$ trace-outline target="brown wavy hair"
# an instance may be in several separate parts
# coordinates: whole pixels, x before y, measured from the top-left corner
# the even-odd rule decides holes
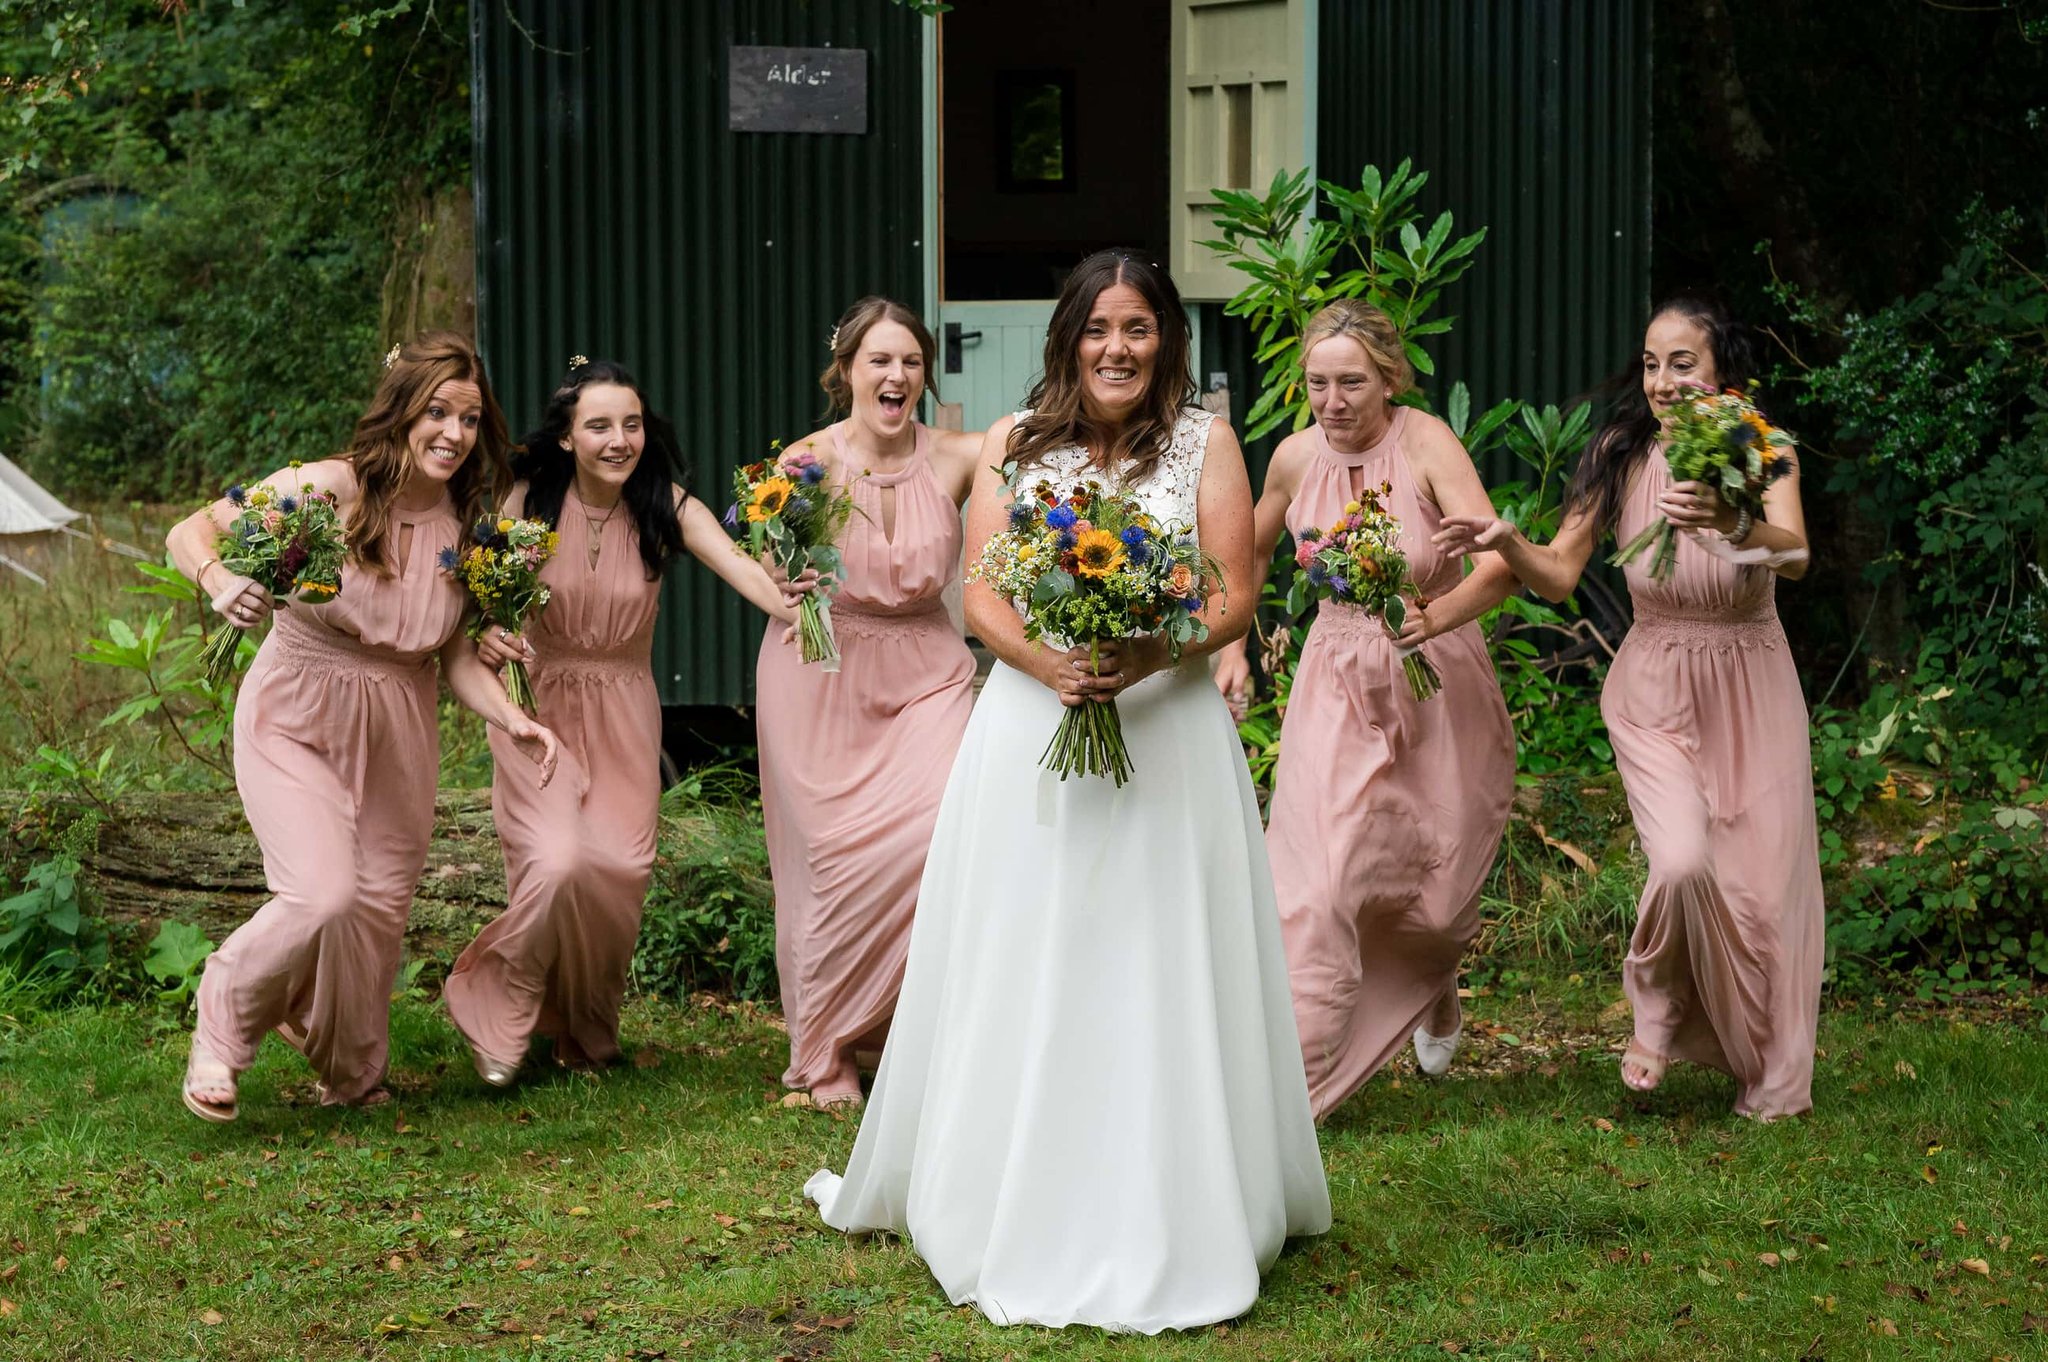
[[[895,322],[910,330],[920,349],[924,364],[924,389],[937,399],[939,393],[935,354],[935,339],[921,317],[907,306],[883,296],[870,295],[857,300],[841,316],[830,339],[831,360],[819,376],[819,384],[829,399],[828,415],[850,412],[854,398],[847,373],[868,331],[881,322]]]
[[[447,485],[465,542],[477,520],[506,481],[508,426],[473,342],[450,331],[432,331],[405,343],[384,373],[367,410],[358,421],[349,447],[341,456],[352,464],[360,493],[346,529],[351,554],[360,563],[381,575],[389,574],[390,511],[412,468],[407,434],[424,414],[441,384],[451,381],[474,382],[482,395],[482,411],[474,447]]]
[[[1008,452],[1021,466],[1036,463],[1058,448],[1107,441],[1096,462],[1105,470],[1129,462],[1132,480],[1143,479],[1169,447],[1178,416],[1195,399],[1196,389],[1190,365],[1190,327],[1178,290],[1164,269],[1141,253],[1117,247],[1088,256],[1068,276],[1051,317],[1043,354],[1043,375],[1027,396],[1028,413],[1016,423],[1008,438]],[[1161,335],[1151,381],[1139,410],[1117,430],[1097,429],[1083,412],[1079,349],[1096,300],[1104,290],[1122,283],[1135,288],[1157,319]]]

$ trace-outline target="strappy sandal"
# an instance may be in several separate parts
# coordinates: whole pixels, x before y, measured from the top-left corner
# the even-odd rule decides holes
[[[212,1123],[231,1123],[238,1117],[237,1083],[235,1071],[198,1045],[196,1039],[191,1048],[182,1089],[182,1097],[185,1107],[201,1119]],[[210,1100],[200,1094],[224,1091],[229,1095],[226,1102]]]
[[[1647,1093],[1659,1087],[1670,1062],[1666,1057],[1656,1054],[1632,1039],[1621,1060],[1620,1071],[1623,1084],[1634,1091]],[[1630,1065],[1643,1072],[1640,1080],[1630,1076]]]

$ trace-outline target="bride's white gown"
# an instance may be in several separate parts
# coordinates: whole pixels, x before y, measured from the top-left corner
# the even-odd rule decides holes
[[[1133,685],[1118,701],[1135,774],[1120,790],[1108,777],[1057,779],[1037,763],[1063,712],[1056,696],[1031,677],[998,663],[981,694],[950,776],[922,883],[903,987],[879,1073],[844,1178],[821,1170],[805,1187],[834,1228],[906,1234],[954,1303],[971,1302],[996,1323],[1081,1324],[1146,1333],[1205,1325],[1244,1313],[1287,1236],[1324,1232],[1332,1220],[1307,1094],[1263,835],[1234,724],[1199,660]],[[1190,410],[1179,420],[1172,448],[1137,491],[1155,518],[1191,525],[1210,417]],[[1085,450],[1060,450],[1046,471],[1067,485],[1081,480]]]

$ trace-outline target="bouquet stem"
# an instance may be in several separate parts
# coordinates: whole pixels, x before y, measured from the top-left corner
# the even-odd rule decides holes
[[[1660,516],[1649,526],[1616,551],[1608,561],[1612,566],[1623,566],[1646,551],[1652,554],[1649,574],[1657,580],[1667,576],[1675,559],[1676,545],[1672,524]]]
[[[1062,780],[1073,774],[1089,776],[1110,775],[1119,788],[1129,779],[1133,770],[1124,740],[1119,713],[1115,701],[1104,703],[1090,701],[1067,709],[1039,764],[1049,770],[1056,771]]]
[[[536,715],[537,706],[528,671],[524,663],[515,659],[506,663],[502,675],[506,694],[511,703],[530,716]]]
[[[1427,656],[1418,649],[1405,655],[1401,661],[1415,700],[1425,700],[1438,693],[1442,687],[1441,676]]]
[[[801,660],[805,663],[826,663],[826,671],[837,671],[840,656],[831,622],[829,602],[815,591],[804,596],[800,605],[798,623]]]
[[[201,655],[209,683],[216,687],[226,682],[233,672],[240,642],[244,632],[240,626],[224,622],[210,635]]]

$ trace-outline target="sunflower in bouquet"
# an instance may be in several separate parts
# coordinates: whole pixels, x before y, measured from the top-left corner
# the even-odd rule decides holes
[[[555,555],[560,535],[541,520],[484,517],[476,523],[468,549],[443,548],[439,556],[440,567],[452,574],[468,595],[475,609],[465,631],[472,640],[481,638],[490,628],[497,627],[515,633],[523,633],[530,618],[544,608],[551,598],[551,590],[540,578],[541,568]],[[526,664],[515,658],[506,663],[502,672],[507,698],[530,715],[537,706]]]
[[[1664,454],[1673,480],[1702,482],[1738,513],[1741,526],[1763,517],[1765,493],[1769,485],[1792,470],[1795,438],[1763,417],[1750,392],[1732,387],[1718,391],[1696,384],[1687,384],[1664,417]],[[1649,574],[1658,580],[1669,576],[1677,554],[1674,526],[1661,515],[1609,558],[1618,567],[1647,552],[1650,556]]]
[[[1200,616],[1209,593],[1222,583],[1218,561],[1197,546],[1191,527],[1156,522],[1129,491],[1089,482],[1065,495],[1047,482],[1021,487],[1014,462],[1002,470],[1012,498],[1007,528],[990,537],[969,573],[1018,605],[1024,614],[1026,637],[1063,646],[1087,645],[1094,660],[1101,643],[1144,635],[1160,635],[1176,660],[1186,644],[1206,638],[1209,629]],[[1109,775],[1121,787],[1133,771],[1114,699],[1068,707],[1040,762],[1061,775]]]
[[[1385,508],[1383,498],[1392,490],[1389,483],[1346,504],[1342,516],[1326,530],[1311,528],[1300,537],[1295,555],[1299,571],[1289,592],[1288,608],[1297,615],[1311,598],[1357,607],[1382,618],[1390,630],[1398,634],[1406,621],[1407,598],[1413,596],[1418,610],[1428,603],[1417,587],[1400,544],[1401,522]],[[1418,647],[1402,653],[1402,666],[1415,700],[1425,700],[1441,690],[1441,675]]]
[[[282,606],[293,598],[313,605],[337,598],[348,547],[334,496],[306,483],[295,494],[261,483],[246,488],[240,484],[229,487],[224,496],[239,511],[216,547],[219,561],[230,572],[257,582]],[[211,634],[200,656],[211,684],[220,685],[231,675],[244,629],[225,622]]]
[[[839,654],[832,626],[828,591],[836,582],[842,567],[837,541],[855,508],[850,489],[829,486],[826,468],[810,449],[782,450],[779,440],[772,445],[773,457],[741,467],[734,473],[734,501],[724,517],[728,527],[743,532],[748,550],[758,559],[771,558],[791,580],[809,568],[818,572],[818,588],[804,595],[799,606],[798,634],[802,661],[822,663],[827,671],[838,670]]]

